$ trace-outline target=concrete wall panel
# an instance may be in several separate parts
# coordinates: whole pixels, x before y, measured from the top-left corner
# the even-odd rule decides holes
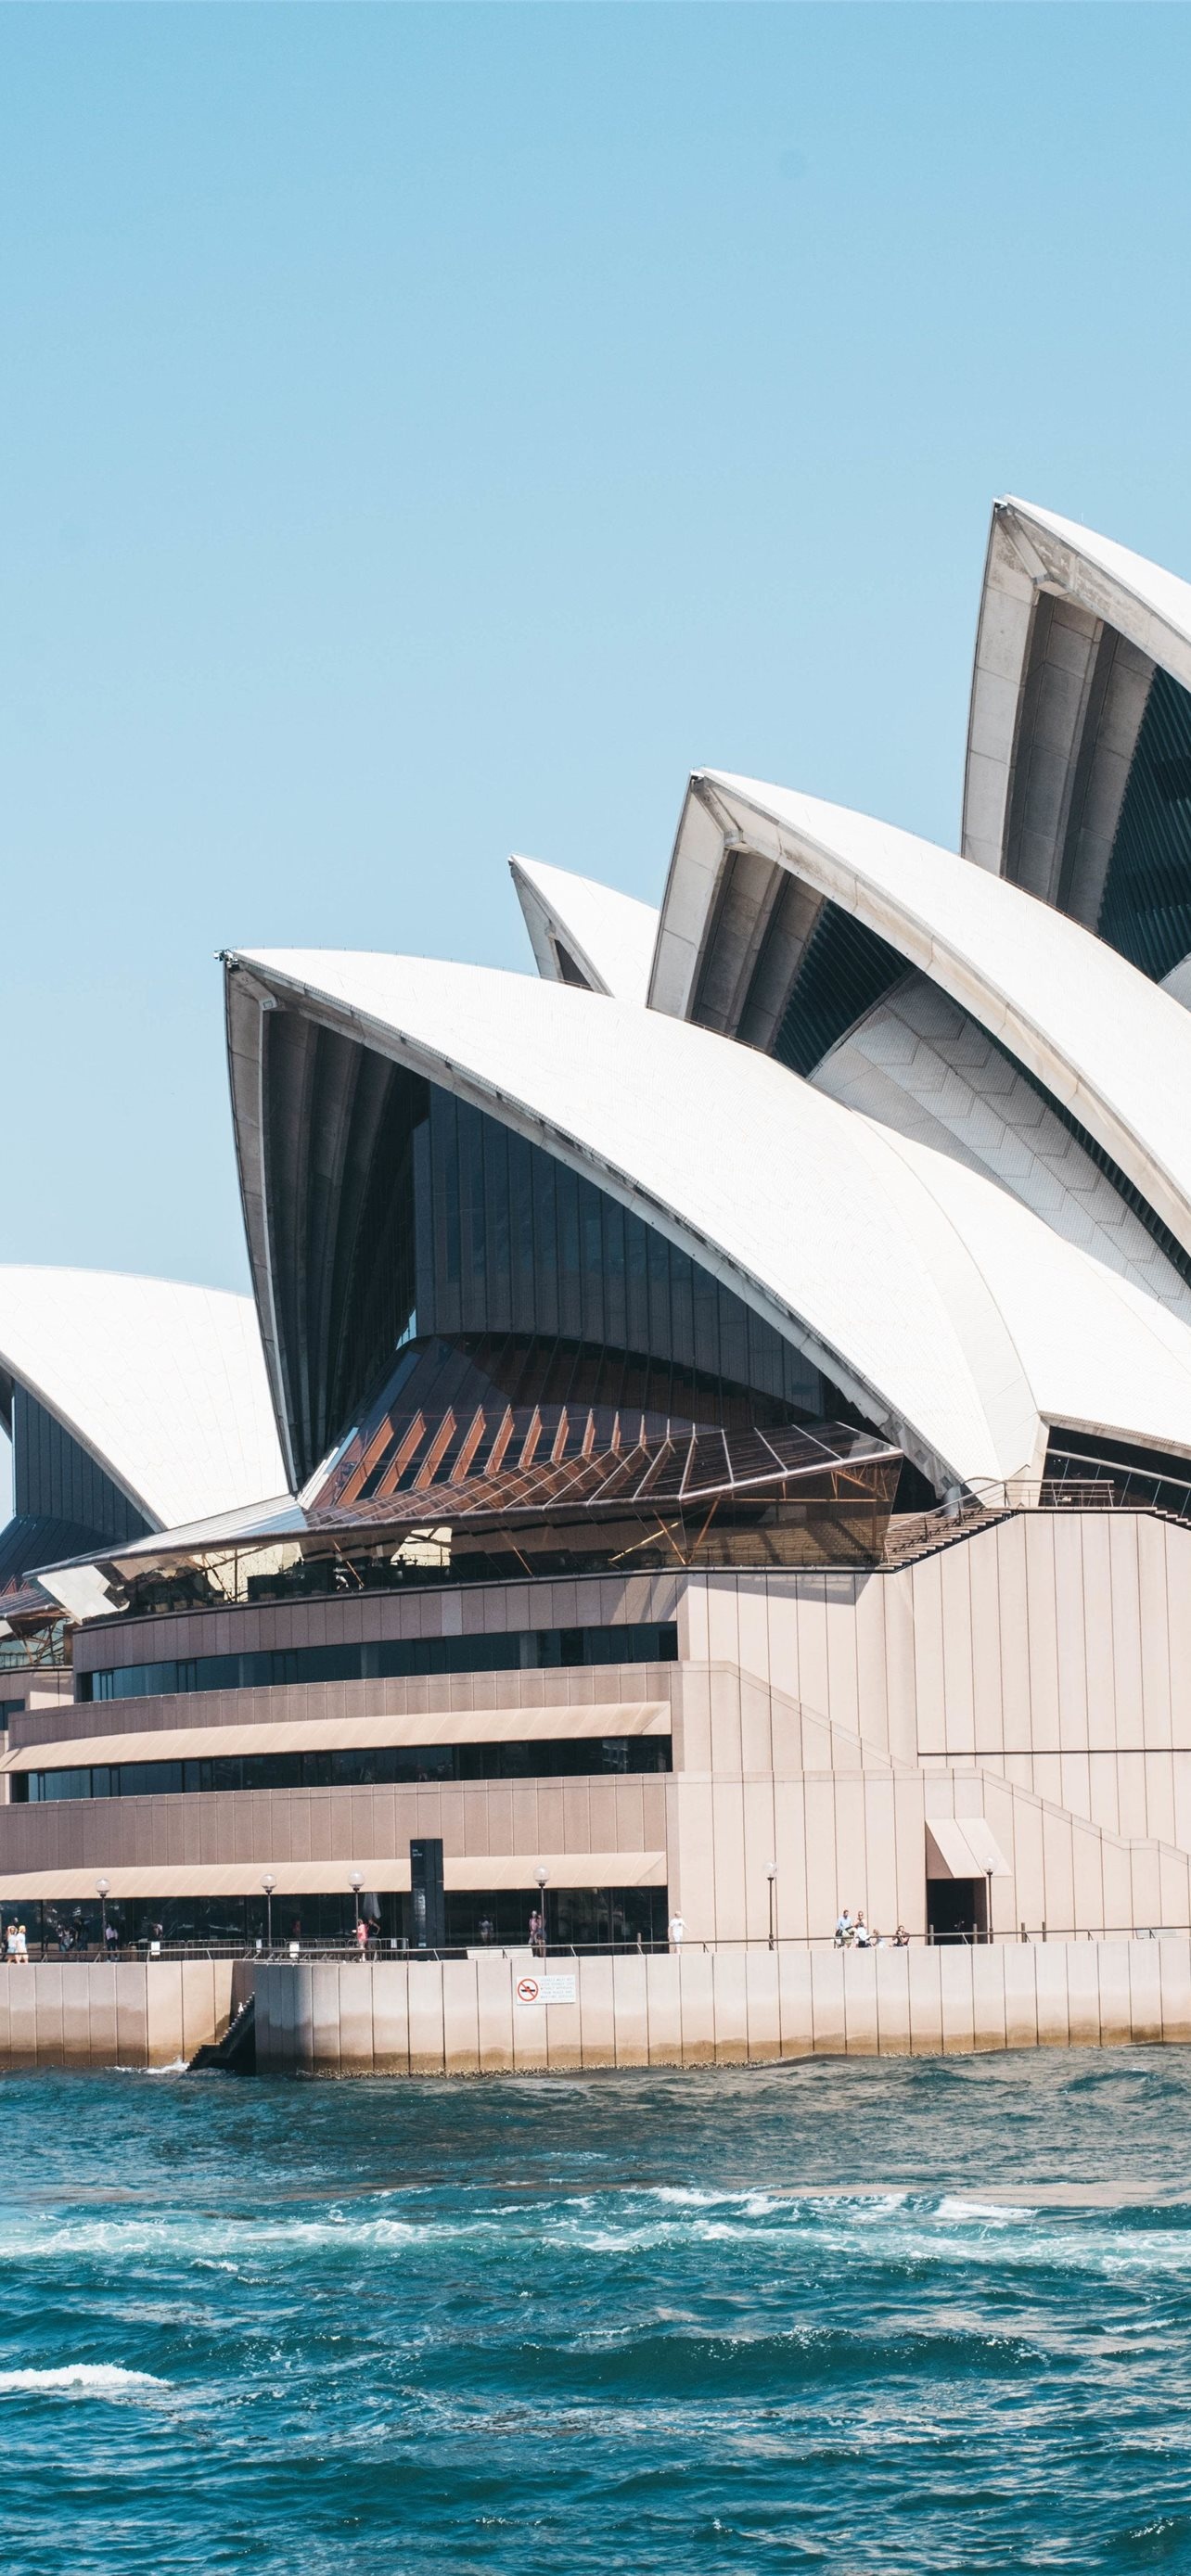
[[[1128,1959],[1130,1996],[1130,2038],[1134,2044],[1151,2044],[1161,2042],[1163,2035],[1162,1990],[1160,1954],[1162,1943],[1135,1942],[1130,1946]]]
[[[1106,1941],[1090,1945],[1096,1961],[1100,1995],[1100,2026],[1102,2045],[1117,2046],[1127,2044],[1130,2034],[1131,1999],[1129,1966],[1130,1943]]]
[[[116,1967],[109,1961],[100,1961],[85,1970],[91,1995],[89,2009],[92,2063],[113,2066],[118,2062],[118,2040],[116,1986]]]
[[[121,1962],[115,1968],[117,2039],[117,2064],[128,2067],[141,2067],[148,2063],[148,2030],[147,1965]]]
[[[441,1968],[443,1994],[444,2060],[447,2073],[474,2073],[479,2063],[479,2025],[477,1963],[472,1960],[443,1961]]]
[[[183,2062],[183,1999],[181,1962],[160,1959],[148,1963],[147,1988],[147,2058],[151,2066],[175,2065]]]
[[[69,2066],[84,2067],[90,2064],[91,2049],[90,2036],[89,1981],[87,1973],[77,1974],[73,1972],[64,1979],[62,1999],[62,2039],[64,2063]]]
[[[646,1997],[648,2024],[648,2056],[650,2064],[680,2066],[682,2062],[681,1964],[677,1953],[652,1957],[649,1962]]]
[[[972,1999],[972,2045],[977,2052],[1003,2051],[1006,2045],[1006,1981],[1003,1951],[991,1946],[981,1946],[970,1952]]]
[[[845,1955],[843,1982],[845,2041],[847,2054],[876,2054],[879,2046],[877,1987],[877,1959],[880,1954],[870,1951],[860,1951]]]
[[[909,2053],[911,2045],[909,1990],[909,1950],[884,1949],[874,1953],[878,2047],[881,2054],[900,2055]]]
[[[943,2054],[943,2025],[940,1964],[943,1954],[938,1948],[924,1946],[907,1951],[911,2047],[914,2054]]]
[[[960,1947],[944,1946],[935,1952],[939,1966],[943,2047],[945,2053],[971,2053],[974,2046],[974,1955]]]
[[[1101,2001],[1097,1952],[1099,1944],[1073,1942],[1066,1947],[1067,1995],[1069,2038],[1072,2045],[1099,2045],[1102,2037]]]
[[[515,2072],[520,2073],[545,2073],[549,2063],[546,2007],[540,2004],[522,2005],[513,2000],[512,2020]]]
[[[408,1969],[395,1962],[380,1962],[374,1971],[373,2016],[373,2065],[377,2075],[406,2075],[409,2071]],[[481,2064],[483,2064],[481,2032]]]
[[[1069,2045],[1069,2029],[1067,1993],[1067,1945],[1058,1943],[1048,1945],[1034,1944],[1031,1951],[1034,1966],[1038,2045]]]
[[[620,2067],[644,2066],[649,2064],[649,2026],[646,1996],[646,1957],[629,1953],[613,1959],[613,2004],[616,2063]]]
[[[339,1961],[328,1957],[316,1957],[304,1964],[307,1971],[304,1997],[300,2007],[303,2017],[302,2045],[308,2049],[310,2067],[319,2075],[337,2076],[341,2070]]]
[[[16,2064],[35,2064],[37,2057],[37,2025],[36,1970],[32,1967],[8,1970],[9,2025],[8,2032],[8,2052],[10,2061]]]
[[[371,2075],[373,2067],[372,1978],[365,1966],[355,1959],[338,1962],[340,2026],[340,2075]]]
[[[604,1955],[583,1960],[579,1983],[579,2007],[581,2043],[585,2065],[615,2065],[615,2019],[612,1959]]]
[[[845,1952],[816,1947],[811,1950],[812,2024],[815,2054],[843,2054],[846,2047],[846,2020],[844,1978],[851,1961]]]
[[[750,2063],[777,2059],[781,2053],[781,2035],[779,2001],[779,1961],[777,1949],[749,1947],[745,1954],[747,2050]]]
[[[64,2062],[63,2009],[63,1968],[59,1963],[39,1962],[32,1971],[35,1983],[36,2005],[36,2040],[37,2060],[39,2064],[61,2066]]]
[[[1163,2040],[1184,2044],[1191,2042],[1191,1942],[1181,1939],[1167,1939],[1158,1944],[1162,2008]]]
[[[716,2062],[743,2063],[748,2057],[748,2026],[745,1951],[740,1945],[715,1950],[711,1955],[713,1996],[715,2056]]]
[[[435,2076],[444,2072],[443,1992],[441,1970],[434,1960],[422,1959],[408,1966],[405,1971],[408,1982],[409,2063],[411,2076]]]
[[[781,1947],[778,1952],[779,1972],[780,2045],[783,2057],[801,2057],[812,2052],[814,2039],[811,1968],[810,1952],[789,1944]]]

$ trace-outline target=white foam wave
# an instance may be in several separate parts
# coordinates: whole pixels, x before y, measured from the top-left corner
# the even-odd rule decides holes
[[[130,2388],[169,2386],[168,2382],[154,2375],[111,2364],[79,2364],[45,2368],[21,2368],[0,2372],[0,2394],[23,2390],[82,2389],[93,2395],[119,2394]]]
[[[942,2198],[938,2204],[937,2215],[940,2220],[973,2220],[1005,2222],[1015,2218],[1033,2216],[1032,2211],[1010,2208],[1003,2204],[989,2204],[956,2196]]]

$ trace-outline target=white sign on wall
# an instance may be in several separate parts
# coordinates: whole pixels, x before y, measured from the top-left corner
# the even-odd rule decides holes
[[[556,1973],[524,1974],[515,1979],[514,1996],[517,2003],[525,2005],[546,2004],[574,2004],[577,1999],[575,1973]]]

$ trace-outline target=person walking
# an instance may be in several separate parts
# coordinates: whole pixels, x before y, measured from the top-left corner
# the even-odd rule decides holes
[[[23,1922],[17,1924],[15,1957],[17,1964],[28,1965],[28,1950],[26,1926]]]
[[[355,1928],[355,1940],[357,1956],[362,1959],[366,1957],[368,1948],[369,1928],[366,1918],[361,1914]]]
[[[686,1927],[684,1919],[680,1912],[676,1911],[670,1921],[668,1929],[668,1936],[672,1948],[679,1951],[685,1938]]]

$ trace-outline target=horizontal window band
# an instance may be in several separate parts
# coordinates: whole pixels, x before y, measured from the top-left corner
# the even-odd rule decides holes
[[[662,1735],[450,1744],[446,1745],[348,1748],[156,1760],[14,1772],[10,1775],[12,1803],[58,1803],[68,1801],[345,1787],[408,1786],[538,1779],[659,1775],[672,1769],[671,1737]]]
[[[153,1661],[78,1673],[77,1698],[82,1702],[307,1683],[677,1661],[677,1626],[668,1622],[501,1632],[269,1650]]]

